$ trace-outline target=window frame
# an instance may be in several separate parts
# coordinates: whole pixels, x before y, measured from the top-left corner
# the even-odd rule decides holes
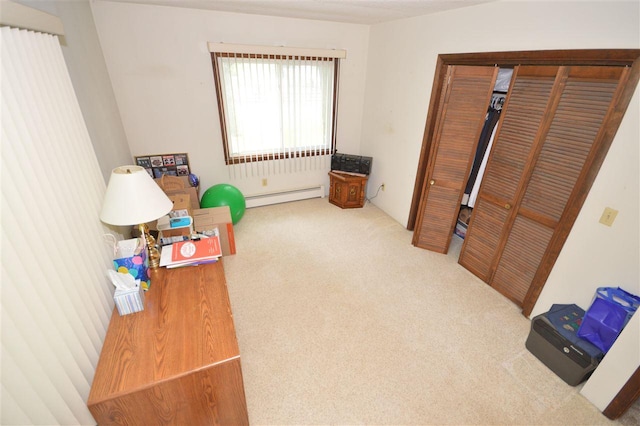
[[[327,155],[333,155],[336,151],[336,141],[340,63],[340,56],[333,55],[327,56],[320,56],[291,53],[257,53],[225,51],[213,51],[210,44],[211,57],[221,132],[224,155],[226,165],[231,165],[255,162]],[[272,153],[235,156],[230,155],[229,140],[227,132],[227,119],[225,115],[225,107],[222,92],[222,86],[218,61],[219,57],[237,57],[251,59],[306,60],[315,60],[320,59],[333,61],[333,90],[331,96],[331,111],[332,115],[329,147],[313,149],[296,148],[289,151]]]

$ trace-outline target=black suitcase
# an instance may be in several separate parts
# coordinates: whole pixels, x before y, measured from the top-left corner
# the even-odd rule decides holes
[[[603,356],[602,352],[589,342],[578,337],[575,333],[584,315],[584,311],[576,305],[553,305],[549,312],[534,317],[531,323],[531,329],[525,345],[527,349],[569,385],[575,386],[588,379],[598,365]]]

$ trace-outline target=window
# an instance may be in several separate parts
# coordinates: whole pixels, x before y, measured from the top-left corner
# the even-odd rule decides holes
[[[212,52],[212,58],[226,163],[235,164],[256,161],[331,154],[335,151],[335,125],[337,93],[338,58],[331,57],[283,54],[236,52]]]

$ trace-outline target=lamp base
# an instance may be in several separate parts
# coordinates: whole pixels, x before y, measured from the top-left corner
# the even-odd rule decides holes
[[[148,225],[146,224],[139,224],[138,228],[141,234],[145,239],[148,251],[149,268],[153,269],[157,269],[159,267],[160,257],[160,253],[156,245],[156,241],[154,237],[150,234]]]

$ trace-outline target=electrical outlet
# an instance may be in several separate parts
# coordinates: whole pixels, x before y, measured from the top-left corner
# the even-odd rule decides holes
[[[607,207],[606,207],[599,221],[601,223],[608,226],[612,226],[613,223],[618,213],[618,211],[614,209]]]
[[[384,191],[385,191],[385,185],[383,182],[381,185],[381,190]]]
[[[268,183],[267,178],[263,178],[262,181],[262,186],[265,187],[266,187]]]

